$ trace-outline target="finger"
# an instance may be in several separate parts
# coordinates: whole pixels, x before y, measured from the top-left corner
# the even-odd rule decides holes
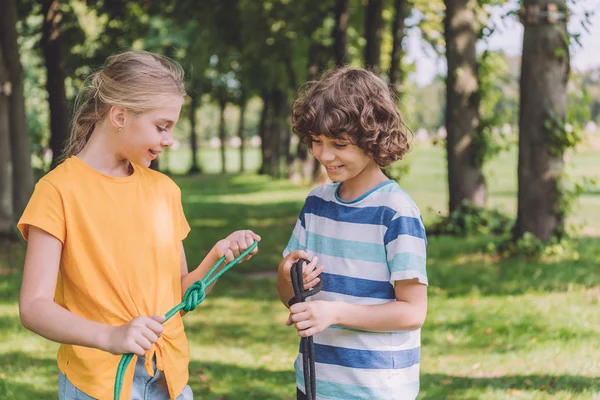
[[[166,319],[166,316],[164,315],[153,315],[149,317],[156,321],[162,324]]]
[[[300,312],[302,313],[292,314],[290,316],[292,321],[295,323],[301,322],[310,319],[310,314],[306,312]]]
[[[134,342],[128,349],[126,352],[129,353],[133,353],[139,356],[144,356],[145,354],[145,350],[138,344]]]
[[[306,311],[308,307],[306,302],[301,302],[293,304],[290,308],[290,312],[293,314],[301,313]]]
[[[230,242],[229,240],[224,239],[217,242],[216,246],[217,254],[219,258],[225,256],[227,251],[229,250]]]
[[[316,278],[323,272],[324,268],[323,266],[320,266],[315,269],[311,271],[306,271],[309,272],[305,275],[304,282],[306,283]]]
[[[291,326],[293,323],[292,318],[292,314],[289,314],[286,323],[287,326]]]
[[[320,278],[316,278],[312,280],[311,281],[304,284],[304,289],[306,290],[311,288],[315,286],[320,282]]]
[[[237,241],[240,252],[241,253],[249,247],[245,239],[245,237],[241,237],[243,238],[238,239],[238,241]]]
[[[249,230],[245,233],[248,234],[255,240],[258,241],[262,240],[261,239],[261,237],[252,231],[250,230]]]
[[[136,343],[145,350],[149,350],[153,344],[140,332],[136,339]]]
[[[227,249],[227,251],[225,253],[226,260],[229,262],[233,261],[236,258],[231,250],[232,249]]]
[[[153,332],[153,331],[149,329],[144,329],[146,330],[142,330],[141,333],[150,343],[150,344],[155,343],[158,339],[158,335]]]
[[[316,328],[315,327],[311,327],[311,328],[304,330],[300,331],[299,329],[298,331],[298,335],[301,337],[309,337],[313,336],[317,333],[318,333]]]
[[[235,259],[238,255],[239,257],[240,251],[239,245],[237,241],[234,240],[230,242],[229,250],[230,249]]]
[[[145,326],[157,335],[161,335],[163,331],[163,325],[158,321],[162,318],[161,322],[165,320],[164,316],[153,316],[151,317],[146,319],[145,322]]]
[[[292,252],[287,256],[291,259],[289,260],[294,260],[292,263],[302,258],[307,259],[309,258],[308,252],[307,254],[304,250],[297,250]]]
[[[315,268],[317,267],[318,257],[315,256],[308,264],[304,263],[303,264],[303,275],[307,276],[306,275],[314,271]]]
[[[302,321],[295,323],[295,326],[298,331],[302,331],[308,329],[312,327],[314,323],[310,320],[306,320]]]
[[[245,237],[245,240],[248,247],[250,247],[254,242],[254,240],[251,235],[247,234]]]

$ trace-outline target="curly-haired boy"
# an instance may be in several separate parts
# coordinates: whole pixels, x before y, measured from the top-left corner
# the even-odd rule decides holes
[[[392,180],[388,179],[381,169],[401,158],[409,149],[406,127],[392,95],[384,82],[372,72],[359,68],[341,68],[327,73],[320,81],[308,83],[297,99],[293,109],[293,128],[323,166],[334,183],[319,187],[310,193],[306,200],[280,263],[277,284],[279,294],[284,305],[294,295],[290,279],[290,266],[301,258],[313,259],[304,268],[305,289],[312,287],[322,280],[322,290],[303,303],[293,304],[287,324],[294,324],[300,337],[313,336],[315,344],[317,399],[415,399],[419,390],[420,329],[425,319],[427,307],[426,236],[419,209],[408,195]],[[295,360],[298,399],[305,398],[302,355]]]

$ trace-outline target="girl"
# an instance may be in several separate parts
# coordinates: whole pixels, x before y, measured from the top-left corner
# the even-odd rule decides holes
[[[182,209],[180,190],[170,178],[148,168],[152,160],[173,143],[173,130],[178,120],[185,95],[182,67],[172,61],[149,52],[129,51],[109,58],[104,68],[92,75],[78,98],[71,136],[63,162],[39,181],[18,226],[28,244],[19,306],[22,325],[43,337],[61,343],[58,354],[59,378],[59,399],[111,399],[116,369],[122,353],[134,353],[138,357],[134,367],[128,369],[122,394],[123,398],[144,399],[192,399],[191,389],[187,386],[189,354],[181,316],[177,314],[163,325],[164,313],[180,302],[187,288],[205,275],[209,268],[224,254],[229,262],[261,237],[248,230],[235,232],[216,243],[199,267],[189,274],[182,242],[190,230]]]

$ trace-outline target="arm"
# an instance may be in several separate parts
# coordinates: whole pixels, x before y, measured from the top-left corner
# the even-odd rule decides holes
[[[63,245],[61,241],[48,233],[34,226],[30,226],[19,305],[20,318],[24,327],[50,340],[61,343],[97,348],[116,354],[133,352],[142,355],[158,337],[162,331],[161,321],[163,317],[139,317],[127,324],[117,327],[91,321],[74,314],[53,301]]]
[[[249,230],[235,231],[225,239],[219,241],[213,247],[197,268],[188,273],[187,265],[183,243],[181,245],[181,253],[180,260],[182,296],[193,283],[204,278],[212,266],[224,255],[227,263],[231,262],[252,245],[255,240],[260,241],[262,237]],[[247,260],[257,253],[258,246],[243,260]],[[214,284],[205,289],[207,294]],[[218,270],[222,269],[226,264],[225,262]]]
[[[292,285],[290,272],[292,265],[300,259],[308,259],[309,255],[304,251],[300,250],[296,250],[288,254],[281,262],[278,267],[277,284],[277,290],[279,294],[280,300],[284,305],[289,308],[288,303],[289,299],[295,295]],[[309,264],[303,265],[304,289],[306,290],[317,285],[320,280],[319,276],[324,269],[324,266],[317,266],[318,257],[313,257]]]
[[[358,305],[341,302],[314,301],[294,304],[290,309],[291,313],[287,325],[294,323],[300,336],[311,336],[323,330],[332,325],[337,325],[349,328],[371,331],[408,331],[420,328],[424,322],[427,310],[427,287],[415,279],[410,280],[396,281],[395,287],[396,301],[380,305]]]

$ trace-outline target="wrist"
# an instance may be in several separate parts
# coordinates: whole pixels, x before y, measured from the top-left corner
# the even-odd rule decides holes
[[[337,301],[335,302],[331,302],[332,308],[333,320],[333,324],[331,325],[335,325],[344,326],[345,322],[345,317],[347,314],[347,306],[348,304],[344,302]]]
[[[94,330],[94,334],[92,337],[93,342],[92,346],[101,350],[109,352],[109,344],[110,340],[109,339],[111,331],[113,327],[108,325],[102,324],[98,324],[101,326]]]

